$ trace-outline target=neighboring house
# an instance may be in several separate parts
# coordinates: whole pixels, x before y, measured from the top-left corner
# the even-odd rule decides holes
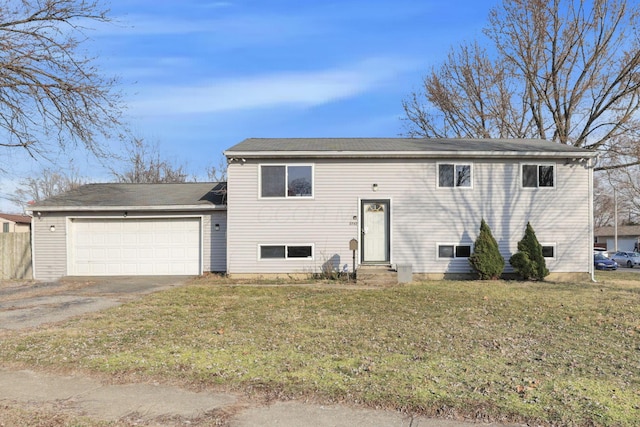
[[[228,163],[228,192],[225,183],[157,184],[89,184],[33,206],[34,278],[44,280],[69,275],[199,274],[210,271],[224,271],[233,276],[281,276],[316,273],[327,269],[353,271],[351,241],[355,241],[356,265],[381,265],[409,267],[416,278],[433,278],[471,274],[468,260],[483,217],[490,227],[505,260],[505,272],[513,272],[508,262],[530,221],[542,245],[552,280],[589,274],[593,271],[592,168],[596,152],[560,144],[536,140],[497,140],[370,138],[319,139],[248,139],[225,151]]]
[[[226,191],[224,183],[181,183],[177,184],[88,184],[33,205],[33,228],[34,279],[43,280],[56,279],[63,276],[140,275],[196,275],[211,271],[224,271],[226,267],[226,207],[224,201]]]
[[[633,251],[638,250],[638,246],[640,242],[640,226],[635,225],[633,226],[617,226],[617,249],[616,246],[616,239],[615,234],[616,232],[613,226],[599,227],[594,230],[594,242],[601,247],[605,247],[608,252],[621,251]]]
[[[0,232],[4,233],[21,232],[29,232],[31,228],[31,217],[27,215],[21,215],[0,213]]]
[[[318,272],[328,265],[340,271],[351,270],[352,256],[349,243],[354,238],[358,241],[357,264],[410,265],[414,274],[435,278],[471,273],[469,258],[483,217],[491,228],[506,262],[506,272],[513,271],[508,263],[525,231],[527,222],[531,223],[543,247],[551,277],[592,271],[592,169],[595,152],[561,144],[537,140],[498,140],[367,138],[248,139],[227,150],[228,170],[227,272],[232,275],[277,275]]]

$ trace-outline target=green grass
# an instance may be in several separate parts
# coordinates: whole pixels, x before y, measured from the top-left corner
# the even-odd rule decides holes
[[[284,398],[310,396],[325,402],[341,401],[431,415],[455,415],[488,420],[508,420],[561,425],[594,425],[633,426],[640,418],[640,284],[633,275],[614,276],[605,272],[600,283],[568,284],[508,282],[439,281],[375,290],[294,286],[236,287],[197,281],[187,286],[151,295],[142,300],[45,330],[8,334],[0,343],[0,359],[32,366],[81,368],[121,376],[131,375],[203,386],[214,386]]]

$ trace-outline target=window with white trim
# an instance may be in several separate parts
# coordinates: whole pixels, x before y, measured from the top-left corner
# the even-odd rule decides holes
[[[9,231],[10,224],[8,222],[4,222],[3,225],[3,233],[8,233]]]
[[[461,164],[453,163],[438,163],[438,188],[456,187],[469,188],[472,186],[472,165],[468,163]]]
[[[471,254],[471,245],[440,244],[438,244],[438,251],[437,258],[443,259],[464,258],[469,258]]]
[[[313,259],[313,245],[309,244],[292,244],[288,245],[284,244],[272,244],[267,245],[260,245],[259,250],[259,257],[261,260],[276,259]]]
[[[543,258],[554,259],[556,258],[556,244],[554,243],[541,243],[542,249]]]
[[[521,164],[521,179],[522,187],[527,188],[551,188],[555,187],[555,165],[551,164]]]
[[[284,198],[307,197],[313,197],[313,167],[310,165],[260,165],[260,196],[263,198]]]

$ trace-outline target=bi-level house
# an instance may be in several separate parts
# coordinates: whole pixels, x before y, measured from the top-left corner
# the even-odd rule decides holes
[[[592,266],[592,171],[595,152],[541,140],[504,140],[368,138],[248,139],[225,151],[228,162],[227,272],[232,275],[317,272],[329,263],[338,270],[351,270],[352,256],[349,241],[357,240],[357,264],[409,265],[415,273],[431,278],[471,272],[468,261],[483,218],[488,223],[506,260],[517,251],[517,242],[522,238],[527,222],[531,223],[543,248],[548,268],[556,277],[565,273],[590,273]]]
[[[592,173],[596,152],[540,140],[504,140],[372,138],[278,139],[248,139],[227,150],[228,183],[144,184],[90,184],[32,206],[34,278],[45,280],[71,275],[199,274],[210,271],[222,271],[234,276],[260,276],[316,273],[328,268],[337,271],[352,271],[354,254],[356,267],[367,265],[409,266],[415,277],[436,278],[470,273],[469,260],[482,218],[488,223],[506,260],[514,253],[529,221],[542,245],[552,280],[579,275],[586,277],[592,272]]]

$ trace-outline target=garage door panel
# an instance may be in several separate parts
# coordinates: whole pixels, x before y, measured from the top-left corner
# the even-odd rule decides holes
[[[138,242],[145,245],[152,244],[155,242],[153,233],[147,232],[149,233],[143,233],[138,235]]]
[[[178,274],[191,275],[200,274],[201,246],[200,218],[161,218],[93,219],[74,219],[71,226],[70,275],[155,275]]]
[[[139,258],[139,250],[134,246],[130,247],[124,247],[119,250],[113,250],[113,252],[110,251],[110,256],[107,258],[110,260],[119,260],[117,259],[126,260],[135,260]]]

